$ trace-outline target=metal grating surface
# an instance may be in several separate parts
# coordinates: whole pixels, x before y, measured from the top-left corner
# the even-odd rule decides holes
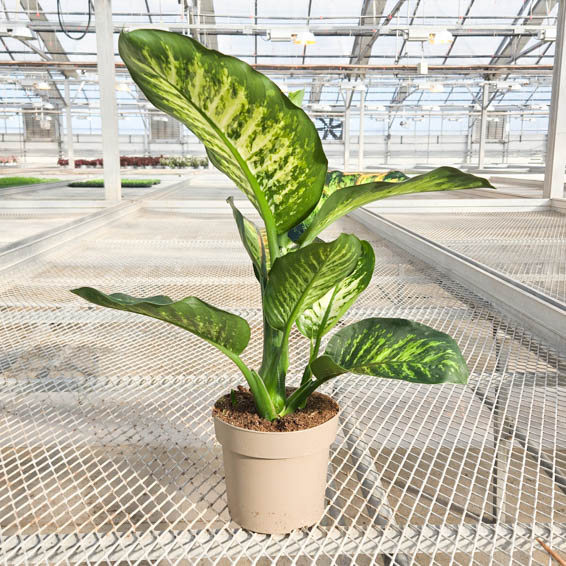
[[[259,292],[230,217],[142,212],[14,274],[0,283],[0,467],[0,564],[154,564],[213,565],[444,564],[550,565],[550,559],[534,540],[539,535],[557,550],[566,549],[566,406],[566,363],[527,332],[499,315],[493,307],[435,270],[375,237],[352,221],[343,219],[326,237],[345,229],[373,241],[377,256],[375,278],[345,321],[376,315],[410,317],[451,333],[460,342],[472,372],[470,387],[429,387],[348,375],[326,388],[342,404],[343,416],[329,471],[328,510],[320,525],[279,537],[250,534],[230,522],[226,508],[220,447],[214,442],[210,408],[215,399],[242,380],[235,369],[210,347],[177,328],[150,319],[89,306],[66,290],[84,284],[141,295],[163,293],[178,298],[191,294],[244,315],[254,330],[246,358],[256,366],[261,352]],[[294,334],[291,374],[299,376],[299,360],[307,355],[306,341]]]
[[[384,214],[383,216],[430,239],[499,271],[537,290],[566,304],[566,215],[558,212],[548,211],[503,213],[499,212],[481,213],[468,213],[464,212],[445,214]]]
[[[52,212],[48,214],[36,214],[32,211],[0,211],[0,250],[10,244],[19,240],[24,239],[39,233],[65,224],[79,217],[80,214],[69,212]]]

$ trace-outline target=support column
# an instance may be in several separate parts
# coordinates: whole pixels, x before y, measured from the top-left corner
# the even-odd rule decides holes
[[[72,126],[71,103],[69,78],[66,78],[64,82],[65,107],[66,125],[66,144],[68,164],[69,168],[74,168],[74,158],[73,135]]]
[[[479,153],[478,151],[478,169],[484,169],[486,136],[487,132],[487,107],[489,103],[489,87],[488,83],[484,83],[482,93],[481,113],[480,122]]]
[[[353,91],[350,89],[341,89],[341,93],[344,103],[344,111],[343,134],[344,163],[343,171],[348,171],[350,160],[350,143],[351,139],[350,132],[350,109],[353,96]]]
[[[344,165],[343,172],[348,171],[350,159],[350,106],[346,104],[344,116],[343,134],[344,156]]]
[[[390,154],[391,150],[390,146],[391,140],[391,125],[392,127],[390,107],[387,107],[387,115],[386,120],[387,126],[387,130],[385,138],[385,157],[384,164],[388,164],[390,159]]]
[[[472,160],[473,138],[473,129],[474,123],[472,115],[468,112],[467,118],[468,122],[467,122],[466,145],[464,159],[464,163],[471,164]]]
[[[361,172],[363,171],[364,157],[364,121],[365,99],[365,95],[366,91],[364,87],[363,89],[360,89],[360,121],[359,132],[358,155],[358,171]]]
[[[116,201],[121,200],[121,188],[118,131],[118,117],[115,90],[115,65],[111,0],[95,0],[96,31],[97,49],[97,60],[99,79],[104,171],[105,200]]]
[[[553,76],[551,104],[549,119],[549,128],[547,144],[545,173],[543,194],[543,198],[564,198],[564,189],[566,158],[566,48],[566,1],[561,1],[559,5]]]

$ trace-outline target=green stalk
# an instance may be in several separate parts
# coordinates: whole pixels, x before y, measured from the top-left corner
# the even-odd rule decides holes
[[[227,350],[223,350],[226,355],[235,363],[245,377],[248,384],[258,411],[261,417],[271,421],[279,417],[271,398],[261,377],[255,372],[249,369],[237,354]]]
[[[288,334],[283,335],[281,331],[271,328],[266,321],[264,327],[265,332],[264,339],[264,358],[260,372],[265,384],[267,390],[277,410],[282,410],[285,404],[286,395],[285,382],[286,373],[288,365]]]
[[[264,224],[266,229],[266,233],[268,241],[268,245],[271,265],[273,265],[274,261],[279,257],[279,249],[278,238],[275,224],[273,221],[269,222],[264,220]]]
[[[318,387],[331,378],[320,379],[312,380],[302,385],[287,399],[286,404],[283,410],[278,413],[282,417],[293,413],[305,403],[308,398]]]

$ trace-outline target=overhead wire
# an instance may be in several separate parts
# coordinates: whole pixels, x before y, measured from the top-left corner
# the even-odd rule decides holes
[[[85,30],[77,36],[71,35],[67,30],[64,23],[63,18],[61,7],[61,0],[57,0],[56,6],[57,14],[58,21],[61,29],[60,30],[65,36],[72,40],[77,41],[83,39],[90,30],[92,15],[92,9],[91,0],[87,0],[88,10],[88,15],[87,24]]]

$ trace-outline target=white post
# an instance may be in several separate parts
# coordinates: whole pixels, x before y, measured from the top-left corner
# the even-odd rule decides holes
[[[118,117],[115,90],[115,65],[111,0],[95,0],[96,31],[97,49],[97,59],[99,79],[104,171],[105,200],[116,201],[121,199],[120,163],[119,156],[118,129]]]
[[[551,105],[549,117],[549,127],[546,156],[546,162],[543,195],[544,198],[564,198],[564,189],[566,158],[566,55],[565,51],[566,33],[566,1],[562,0],[559,5],[553,75]]]
[[[489,103],[489,87],[488,83],[484,83],[482,93],[481,113],[479,145],[478,162],[478,169],[484,169],[485,153],[485,148],[487,129],[487,107]]]
[[[387,114],[386,119],[387,129],[385,139],[385,155],[384,164],[388,164],[390,159],[390,154],[391,132],[391,116],[390,107],[387,107]]]
[[[358,171],[361,172],[363,171],[364,151],[364,120],[365,98],[365,88],[360,90],[360,120],[359,133],[358,156]]]
[[[344,159],[344,173],[348,170],[350,159],[350,108],[348,103],[345,106],[344,118],[343,131]]]
[[[69,162],[68,164],[69,168],[74,168],[74,158],[73,135],[72,126],[71,103],[69,78],[66,78],[64,82],[65,107],[66,123],[66,132],[67,158]]]

